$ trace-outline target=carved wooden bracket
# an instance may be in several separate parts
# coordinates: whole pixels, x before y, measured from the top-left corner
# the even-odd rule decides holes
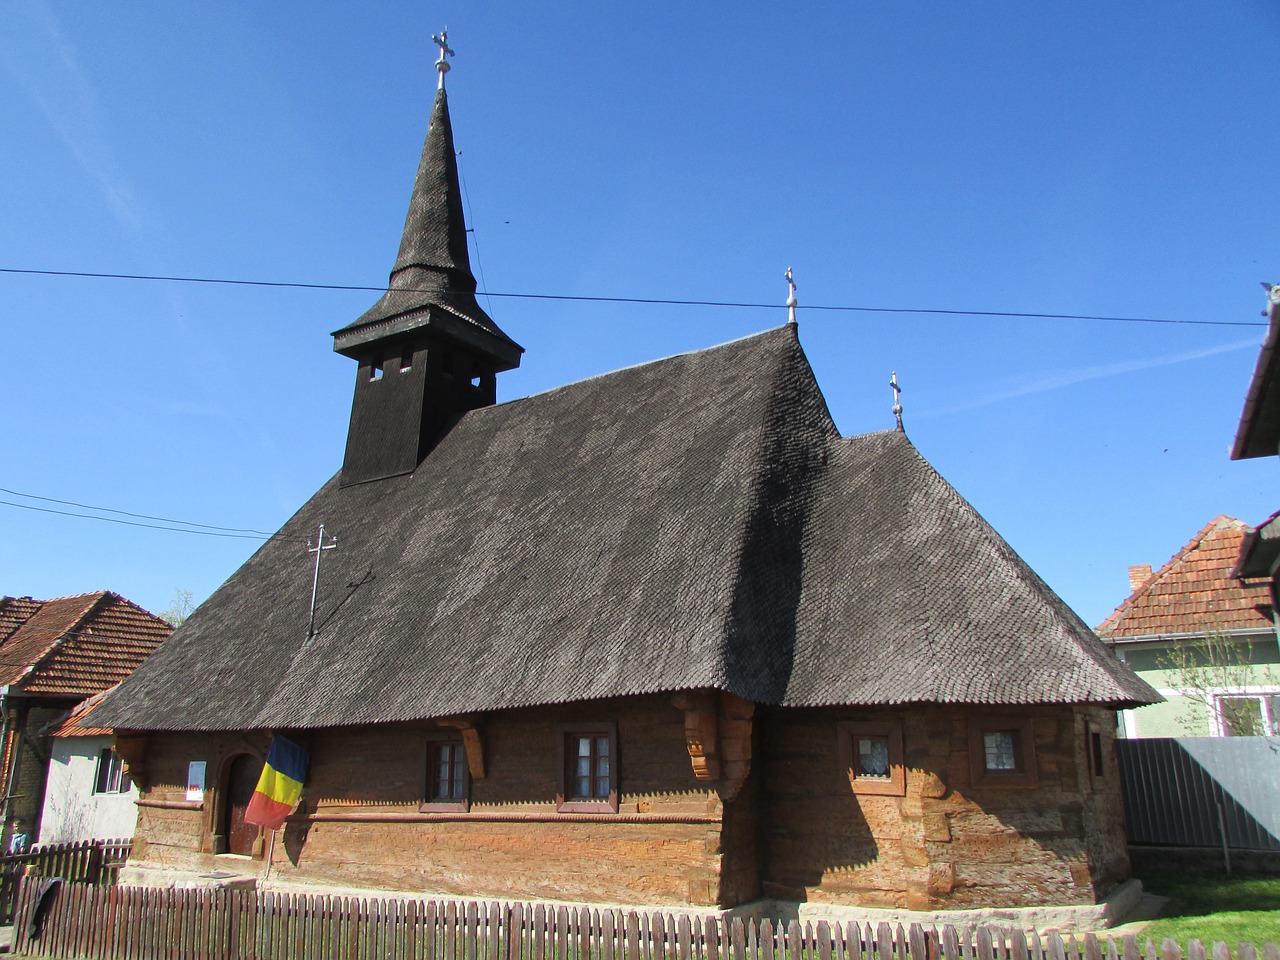
[[[752,723],[755,704],[729,693],[701,690],[679,692],[673,698],[673,705],[684,711],[686,746],[695,776],[699,780],[721,782],[720,792],[723,800],[730,801],[737,797],[750,772],[751,759]]]
[[[485,769],[481,731],[474,720],[467,718],[448,718],[437,721],[440,726],[459,730],[467,757],[469,773],[472,780],[481,780],[485,778]]]
[[[124,764],[125,771],[139,788],[143,789],[147,786],[145,758],[147,747],[147,739],[145,735],[115,734],[113,748],[121,758]]]
[[[685,713],[685,732],[686,746],[695,776],[699,780],[719,780],[721,773],[718,728],[714,691],[682,691],[673,697],[673,704]]]

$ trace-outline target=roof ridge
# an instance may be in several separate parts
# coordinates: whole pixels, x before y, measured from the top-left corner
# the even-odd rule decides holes
[[[682,358],[718,351],[756,339],[760,339],[787,332],[792,325],[785,324],[741,336],[724,342],[675,353],[662,357],[630,364],[562,384],[534,393],[519,397],[514,397],[489,406],[470,411],[468,415],[498,409],[522,402],[551,396],[564,391],[630,371],[640,370]]]
[[[830,464],[834,447],[840,437],[792,323],[776,329],[788,338],[784,349],[769,353],[771,368],[758,367],[753,376],[767,383],[762,420],[750,461],[753,470],[746,488],[742,521],[732,554],[735,558],[729,605],[723,612],[718,671],[733,684],[740,672],[732,669],[733,661],[755,645],[768,655],[757,667],[757,682],[776,683],[768,703],[784,702],[793,668],[795,613],[801,598],[803,577],[780,583],[770,582],[771,566],[791,551],[802,555],[805,531],[817,501],[821,477]],[[782,642],[751,643],[750,628],[774,634],[782,616]],[[766,592],[769,596],[768,614],[752,609]],[[759,693],[730,688],[730,692],[760,701]],[[785,624],[793,625],[790,647],[786,643]],[[770,490],[782,486],[783,496],[770,496]],[[770,563],[760,563],[762,552],[772,558]],[[761,589],[762,579],[769,589]]]
[[[1242,521],[1227,514],[1220,514],[1202,528],[1142,584],[1118,605],[1115,609],[1094,631],[1100,635],[1106,632],[1110,633],[1123,617],[1123,611],[1145,596],[1193,552],[1198,549],[1210,535],[1228,527],[1233,527],[1247,532],[1252,529]]]
[[[68,626],[51,640],[44,650],[31,660],[28,668],[23,671],[24,676],[36,673],[40,666],[52,658],[59,650],[66,639],[77,636],[90,615],[110,596],[117,596],[112,591],[102,590],[93,594],[75,595],[69,599],[73,599],[79,596],[94,597],[75,619],[70,621]]]

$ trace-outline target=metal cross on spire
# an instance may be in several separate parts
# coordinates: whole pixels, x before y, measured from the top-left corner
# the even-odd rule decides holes
[[[445,85],[445,74],[451,69],[447,57],[456,55],[452,48],[447,44],[447,25],[439,35],[433,35],[432,40],[440,49],[440,54],[435,66],[439,73],[438,89],[444,90]]]
[[[890,385],[893,391],[894,397],[894,402],[892,410],[896,420],[897,429],[903,431],[904,429],[902,416],[903,408],[900,402],[900,398],[901,388],[898,383],[896,377],[896,370],[891,375]]]
[[[789,287],[789,294],[786,304],[789,310],[788,317],[788,323],[795,324],[796,320],[795,309],[798,304],[796,296],[796,285],[794,282],[792,269],[789,265],[784,275]]]
[[[315,614],[322,555],[324,551],[336,548],[336,537],[330,537],[330,543],[325,544],[325,528],[323,523],[320,523],[315,547],[308,546],[308,552],[316,554],[311,595],[307,643],[315,637]]]

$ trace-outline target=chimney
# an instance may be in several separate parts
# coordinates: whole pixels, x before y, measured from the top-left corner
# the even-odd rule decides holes
[[[1141,565],[1133,565],[1128,568],[1131,592],[1135,593],[1152,579],[1153,569],[1150,564],[1143,564]]]

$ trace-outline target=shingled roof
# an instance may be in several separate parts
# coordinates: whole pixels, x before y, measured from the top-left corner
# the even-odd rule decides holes
[[[28,694],[69,697],[91,695],[117,684],[170,635],[173,626],[110,590],[47,600],[0,597],[0,682]]]
[[[921,456],[899,430],[846,439],[839,437],[792,325],[721,346],[618,371],[520,400],[467,412],[412,474],[342,488],[333,478],[94,713],[98,725],[143,730],[299,728],[388,722],[630,694],[717,687],[766,705],[1091,702],[1122,705],[1152,702],[1159,697],[1123,665]],[[322,520],[339,544],[325,555],[314,640],[306,639],[312,564],[302,544]]]
[[[1272,456],[1280,452],[1280,285],[1263,284],[1268,287],[1268,330],[1260,351],[1246,397],[1230,457],[1235,460]]]
[[[1096,630],[1105,639],[1197,635],[1216,631],[1273,630],[1269,594],[1266,584],[1244,584],[1232,572],[1241,553],[1241,545],[1252,528],[1236,518],[1220,515],[1208,524],[1128,598]]]

